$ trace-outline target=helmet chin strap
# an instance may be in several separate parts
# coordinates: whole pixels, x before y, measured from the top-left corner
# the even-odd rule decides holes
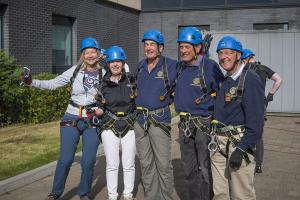
[[[160,50],[160,45],[161,44],[157,43],[158,54],[157,54],[156,58],[160,58],[160,57],[162,53]]]
[[[193,48],[195,55],[194,56],[194,60],[197,60],[199,54],[196,52],[196,49],[194,45],[193,44]]]

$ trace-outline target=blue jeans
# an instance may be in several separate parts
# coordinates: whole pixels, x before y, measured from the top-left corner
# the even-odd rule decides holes
[[[78,189],[78,196],[86,196],[90,194],[93,177],[93,171],[96,160],[96,155],[99,143],[97,133],[95,128],[87,128],[80,134],[77,128],[72,126],[60,126],[60,133],[61,134],[60,141],[60,154],[58,162],[56,167],[52,191],[51,193],[60,196],[63,192],[65,187],[65,183],[71,166],[73,162],[77,146],[77,145],[82,135],[82,142],[81,177],[80,183]],[[61,121],[68,120],[75,120],[79,118],[78,116],[65,113]]]

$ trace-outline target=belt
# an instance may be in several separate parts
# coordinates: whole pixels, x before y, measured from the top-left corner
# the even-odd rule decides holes
[[[245,131],[245,129],[244,125],[239,125],[235,126],[229,125],[230,126],[226,126],[221,128],[217,128],[216,131],[216,135],[221,136],[228,136],[228,134],[235,135],[240,135],[242,136]]]
[[[167,106],[153,110],[148,110],[150,109],[139,106],[137,108],[137,113],[139,113],[143,115],[144,119],[144,123],[142,128],[143,128],[146,134],[149,128],[150,124],[151,123],[156,126],[163,130],[164,133],[166,133],[166,135],[170,137],[170,133],[171,127],[162,123],[157,122],[152,115],[155,114],[157,114],[163,112],[166,108],[170,107],[168,105]]]
[[[99,106],[97,105],[99,104],[95,103],[87,105],[80,105],[71,100],[70,100],[69,104],[73,106],[74,107],[78,108],[79,109],[79,113],[78,114],[80,118],[83,117],[83,110],[86,110],[86,112],[91,113],[94,111],[90,109],[94,107],[95,107]]]
[[[210,120],[211,118],[211,116],[192,116],[190,113],[186,112],[181,112],[179,113],[180,119],[180,123],[178,124],[179,128],[183,130],[185,137],[190,138],[188,137],[193,137],[192,134],[192,132],[190,130],[190,123],[198,129],[203,131],[204,132],[208,132],[210,131],[210,127],[206,125],[205,120]]]
[[[150,110],[147,108],[139,106],[137,106],[137,112],[140,113],[146,113],[148,115],[156,114],[162,112],[167,108],[170,106],[167,106],[160,108],[152,110]]]
[[[187,112],[181,112],[179,113],[180,119],[185,120],[186,118],[193,119],[204,119],[202,120],[210,119],[211,117],[210,115],[206,116],[199,115],[193,116],[189,113]]]
[[[129,113],[131,114],[126,114],[123,112],[111,113],[113,112],[107,111],[106,111],[105,115],[106,114],[110,117],[115,120],[126,120],[133,116],[134,114],[134,112]]]
[[[69,104],[72,105],[74,107],[78,108],[82,108],[87,109],[88,108],[97,107],[98,105],[99,104],[95,103],[87,105],[80,105],[71,100],[70,99]]]
[[[76,127],[77,125],[77,121],[69,120],[65,120],[60,122],[60,126],[71,126]]]

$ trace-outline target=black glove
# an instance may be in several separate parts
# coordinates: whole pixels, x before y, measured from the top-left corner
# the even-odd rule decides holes
[[[236,148],[234,152],[231,155],[229,161],[229,166],[233,169],[239,169],[241,165],[243,160],[243,156],[245,152],[244,152],[238,148]]]
[[[269,93],[268,94],[266,100],[267,98],[267,102],[269,102],[273,101],[273,94]]]
[[[268,105],[268,101],[265,97],[264,100],[264,102],[266,109]]]
[[[201,49],[200,54],[204,56],[208,51],[210,47],[211,42],[213,38],[212,34],[208,34],[210,33],[206,34],[204,38],[202,43],[202,47]]]

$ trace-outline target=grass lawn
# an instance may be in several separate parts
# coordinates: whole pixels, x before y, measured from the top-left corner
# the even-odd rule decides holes
[[[33,169],[54,161],[58,159],[59,148],[60,144],[59,127],[59,121],[42,124],[30,125],[18,125],[2,128],[0,128],[0,181],[12,177],[16,175]],[[176,116],[176,113],[174,109],[174,105],[172,103],[171,108],[172,117]],[[81,150],[81,143],[77,147],[77,152]]]
[[[0,129],[0,181],[16,175],[33,169],[51,162],[58,159],[59,147],[60,143],[59,134],[59,121],[44,124],[30,125],[25,125],[13,126]],[[79,144],[77,151],[81,151],[81,144]]]

